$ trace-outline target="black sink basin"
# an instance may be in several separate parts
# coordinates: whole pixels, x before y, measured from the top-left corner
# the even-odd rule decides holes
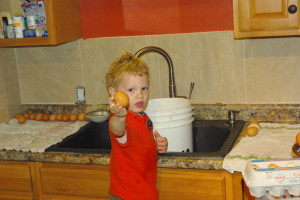
[[[231,124],[225,120],[195,120],[193,123],[193,152],[170,152],[163,154],[159,154],[162,156],[180,157],[223,158],[228,154],[241,131],[245,121],[237,121],[233,124]],[[101,123],[97,123],[91,122],[84,126],[77,132],[67,137],[61,142],[51,146],[45,150],[48,152],[63,152],[86,153],[109,154],[111,148],[108,130],[108,121]]]
[[[95,153],[110,154],[111,147],[110,140],[108,132],[108,121],[106,121],[102,123],[97,123],[91,122],[82,127],[80,130],[73,134],[67,137],[62,141],[56,144],[51,146],[44,151],[49,152],[63,152],[86,153]]]

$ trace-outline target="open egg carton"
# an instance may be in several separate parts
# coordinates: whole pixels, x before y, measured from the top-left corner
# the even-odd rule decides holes
[[[280,159],[258,160],[254,160],[248,161],[247,165],[245,169],[242,173],[246,184],[249,188],[251,195],[257,197],[262,200],[265,199],[287,199],[300,200],[300,158],[289,158],[287,159]],[[270,198],[275,197],[277,198]]]

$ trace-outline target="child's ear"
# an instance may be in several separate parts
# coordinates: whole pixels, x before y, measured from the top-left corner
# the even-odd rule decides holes
[[[112,96],[113,96],[116,91],[115,88],[111,87],[108,88],[110,89],[108,89],[111,97]]]

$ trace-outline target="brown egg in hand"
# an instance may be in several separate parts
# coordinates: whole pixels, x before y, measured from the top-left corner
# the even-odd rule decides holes
[[[128,107],[129,105],[129,99],[128,95],[124,92],[120,91],[117,91],[114,95],[114,101],[120,105],[120,106],[124,107]]]

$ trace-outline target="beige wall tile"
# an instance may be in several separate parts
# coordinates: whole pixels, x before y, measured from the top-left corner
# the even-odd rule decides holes
[[[9,118],[12,118],[15,114],[15,113],[19,111],[19,106],[21,103],[19,81],[16,62],[14,50],[13,48],[0,48],[0,58],[1,62],[0,63],[1,75],[0,88],[1,86],[0,93],[0,110],[1,108],[0,120],[2,120],[2,122],[7,122]]]
[[[75,88],[79,85],[83,85],[83,79],[80,52],[79,41],[75,41],[57,46],[49,47],[20,48],[16,49],[17,55],[18,66],[20,77],[21,92],[22,98],[24,104],[61,104],[68,103],[72,104],[76,102],[76,95]]]
[[[98,38],[77,41],[53,47],[15,48],[21,91],[22,103],[51,104],[75,103],[76,99],[75,86],[80,85],[86,86],[86,99],[88,104],[100,104],[107,103],[108,94],[104,82],[104,76],[109,66],[117,56],[122,54],[122,49],[134,53],[146,46],[158,46],[165,50],[170,56],[174,65],[174,72],[178,96],[188,96],[191,81],[195,82],[194,92],[192,98],[192,103],[222,103],[226,104],[237,103],[300,103],[300,86],[298,79],[300,72],[298,65],[300,60],[299,37],[289,38],[257,39],[245,40],[234,40],[232,30],[231,31],[217,32],[167,35],[128,37]],[[151,76],[150,98],[161,98],[169,96],[169,82],[167,61],[160,55],[155,53],[148,53],[141,58],[149,65]],[[15,83],[16,69],[12,68],[7,75],[9,85]],[[10,86],[14,92],[8,94],[9,99],[18,99],[17,85]],[[17,100],[12,105],[18,104]]]
[[[0,123],[4,122],[8,122],[9,118],[8,115],[7,102],[5,96],[4,82],[3,73],[3,66],[0,62]],[[1,52],[1,48],[0,51]],[[1,56],[1,53],[0,54]]]
[[[232,32],[212,32],[210,33],[180,34],[176,35],[168,35],[158,36],[158,44],[169,53],[173,60],[175,71],[175,79],[177,87],[177,95],[182,96],[188,96],[191,82],[195,82],[194,92],[192,98],[192,103],[245,103],[246,99],[245,92],[245,69],[243,65],[243,43],[239,41],[234,41],[233,38]],[[168,79],[169,78],[162,74],[163,80]],[[166,86],[166,82],[162,83]]]
[[[81,48],[83,68],[84,80],[86,88],[86,98],[88,104],[100,104],[107,103],[108,99],[108,93],[106,89],[105,84],[104,77],[111,63],[119,56],[123,54],[122,51],[125,50],[130,52],[134,54],[140,49],[146,46],[152,45],[156,45],[156,38],[151,36],[146,37],[128,37],[108,38],[104,38],[84,40],[81,41]],[[144,56],[143,59],[149,66],[151,74],[154,74],[157,69],[157,63],[151,54],[150,56]],[[151,88],[150,96],[157,96],[156,90],[155,86]],[[157,79],[153,76],[151,76],[151,84],[156,83]]]
[[[262,39],[246,40],[246,54],[245,58],[247,78],[247,89],[248,103],[300,103],[300,86],[299,82],[300,76],[300,46],[299,44],[300,40],[297,36],[293,38],[284,38]]]

